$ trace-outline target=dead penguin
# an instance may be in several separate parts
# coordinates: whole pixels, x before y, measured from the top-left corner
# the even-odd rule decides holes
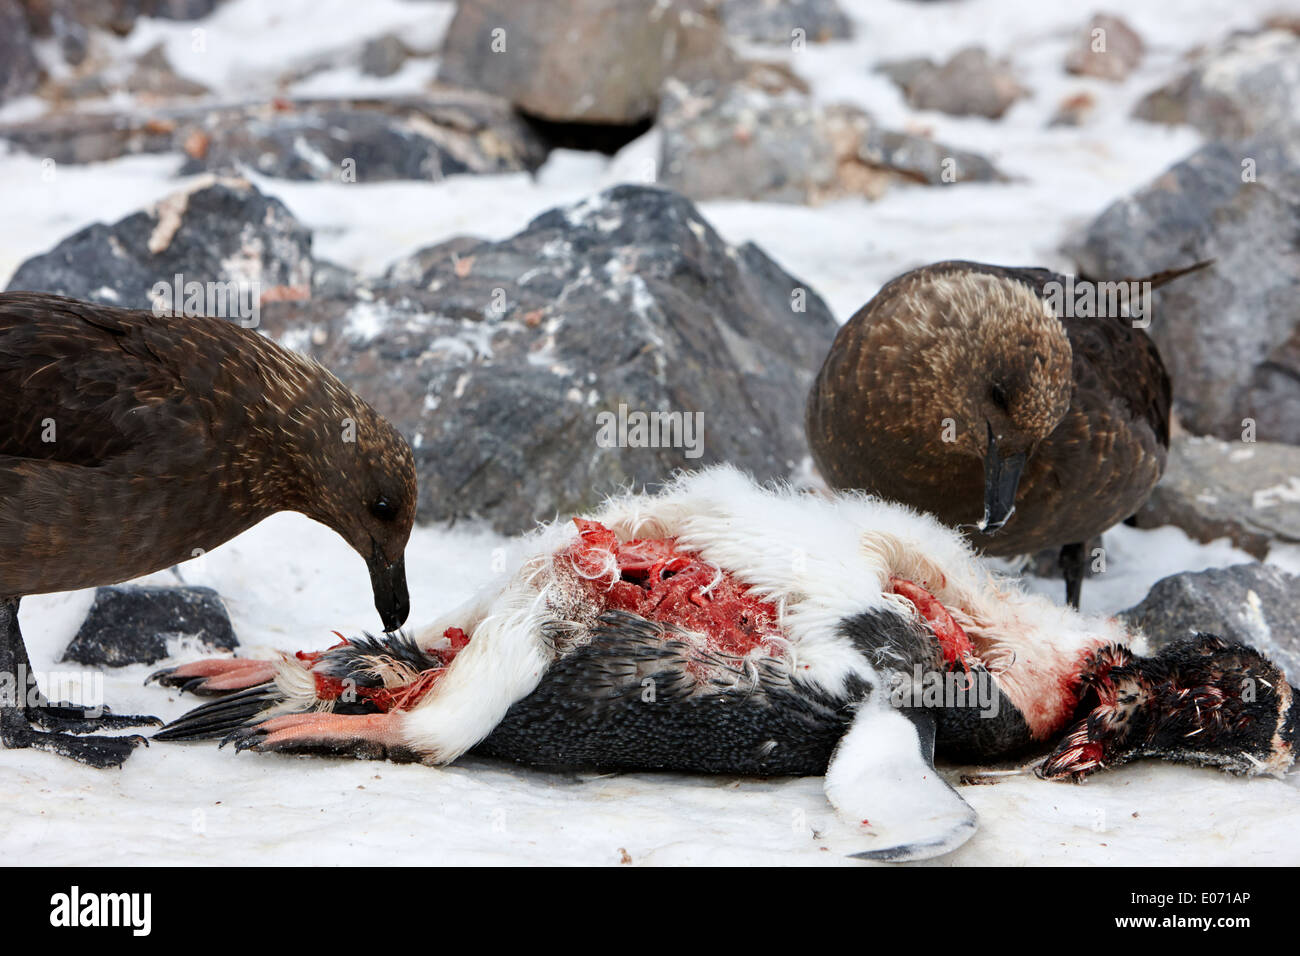
[[[196,661],[158,674],[164,683],[230,694],[190,712],[155,736],[175,740],[229,737],[237,748],[447,763],[472,750],[538,767],[825,776],[825,794],[856,834],[863,857],[914,860],[951,851],[975,832],[976,814],[933,767],[934,754],[981,764],[1035,749],[1051,753],[1043,775],[1076,778],[1140,755],[1221,765],[1233,771],[1281,773],[1291,765],[1296,722],[1290,687],[1274,666],[1249,649],[1204,637],[1144,659],[1115,619],[1087,617],[989,574],[959,533],[905,507],[852,493],[827,498],[759,487],[735,469],[721,467],[682,477],[658,494],[616,497],[588,516],[551,525],[522,540],[507,578],[410,637],[361,638],[275,662],[233,659]]]
[[[218,318],[160,316],[38,293],[0,293],[0,433],[0,674],[28,676],[0,706],[0,737],[6,747],[50,750],[96,766],[119,765],[142,737],[68,736],[106,727],[139,726],[142,719],[108,714],[91,720],[84,709],[50,703],[37,689],[18,624],[18,599],[26,595],[112,584],[172,566],[219,545],[282,509],[302,512],[336,530],[367,561],[377,607],[386,630],[401,626],[409,608],[403,556],[417,501],[412,451],[392,426],[321,366],[235,324]]]
[[[1060,546],[1069,603],[1078,607],[1087,541],[1133,514],[1149,495],[1163,471],[1169,440],[1170,383],[1157,349],[1136,321],[1137,298],[1125,309],[1113,303],[1110,289],[1155,288],[1210,262],[1105,287],[1038,268],[1010,268],[965,261],[945,261],[914,270],[891,280],[841,328],[810,392],[805,427],[815,463],[832,487],[861,489],[930,512],[951,526],[963,528],[977,547],[991,555],[1012,556]]]

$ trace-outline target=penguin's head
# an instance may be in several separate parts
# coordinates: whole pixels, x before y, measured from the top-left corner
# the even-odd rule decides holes
[[[1279,668],[1253,648],[1205,633],[1167,644],[1152,658],[1137,657],[1124,647],[1108,646],[1096,652],[1085,669],[1082,716],[1040,768],[1041,776],[1082,778],[1092,771],[1146,756],[1216,767],[1238,774],[1283,773],[1293,765],[1299,715],[1296,692]]]

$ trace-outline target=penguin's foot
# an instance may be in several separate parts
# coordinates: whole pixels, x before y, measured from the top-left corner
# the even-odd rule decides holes
[[[221,744],[233,743],[237,751],[249,750],[280,753],[352,757],[358,759],[387,759],[399,762],[412,762],[420,759],[403,744],[398,733],[399,714],[380,713],[376,714],[346,715],[318,713],[284,715],[233,730]]]
[[[75,736],[65,733],[38,731],[32,727],[23,711],[8,708],[0,716],[0,742],[7,749],[34,749],[57,754],[98,769],[121,766],[139,745],[149,743],[141,735],[117,736]]]
[[[218,739],[236,743],[236,748],[303,753],[414,760],[387,731],[385,721],[418,705],[439,681],[452,657],[469,641],[458,628],[447,629],[447,648],[423,651],[411,638],[401,634],[345,640],[322,652],[302,652],[274,661],[224,658],[198,661],[156,672],[148,680],[218,698],[205,703],[164,727],[153,739],[175,741]],[[365,718],[376,718],[374,725],[366,725]]]
[[[257,723],[260,715],[284,700],[276,684],[268,682],[200,705],[170,723],[153,735],[153,740],[186,741],[221,739],[236,730]]]
[[[274,661],[242,658],[215,658],[196,661],[174,667],[160,669],[150,674],[145,683],[157,683],[162,686],[179,688],[182,693],[188,691],[201,696],[220,696],[266,683],[275,677],[276,665]]]

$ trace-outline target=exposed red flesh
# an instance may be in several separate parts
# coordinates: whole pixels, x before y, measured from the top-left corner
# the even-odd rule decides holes
[[[445,629],[443,636],[449,641],[449,647],[434,652],[440,661],[440,665],[422,671],[409,683],[392,687],[358,685],[319,671],[313,671],[317,698],[323,700],[337,700],[350,690],[357,697],[370,700],[382,712],[411,709],[431,691],[458,653],[468,645],[469,638],[459,626]],[[296,657],[312,666],[327,652],[298,652]],[[351,643],[344,638],[339,644],[333,645],[332,650]]]
[[[891,577],[890,585],[894,593],[908,600],[931,628],[939,644],[945,663],[950,667],[960,663],[964,670],[969,671],[968,657],[975,655],[974,647],[968,636],[953,618],[947,608],[927,589],[909,580]]]
[[[636,613],[650,620],[673,624],[707,637],[709,649],[741,657],[764,645],[774,654],[778,648],[769,641],[782,635],[776,606],[756,597],[729,573],[707,563],[696,554],[678,547],[675,538],[620,540],[613,531],[596,521],[574,518],[580,537],[557,555],[557,561],[574,569],[599,611],[620,610]]]

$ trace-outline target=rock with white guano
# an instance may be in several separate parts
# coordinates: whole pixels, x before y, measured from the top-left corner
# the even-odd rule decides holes
[[[1157,582],[1141,603],[1117,615],[1126,625],[1143,630],[1154,650],[1170,642],[1202,632],[1251,646],[1273,661],[1294,685],[1300,683],[1300,578],[1271,565],[1255,563],[1172,575]]]
[[[1300,448],[1280,443],[1231,441],[1179,434],[1173,438],[1164,476],[1136,517],[1139,527],[1177,526],[1198,541],[1207,542],[1223,537],[1261,560],[1275,544],[1300,544]]]
[[[1293,136],[1300,134],[1300,37],[1286,30],[1269,30],[1259,33],[1234,35],[1220,46],[1201,55],[1194,64],[1169,83],[1148,94],[1135,106],[1135,117],[1168,124],[1190,124],[1212,139],[1238,139],[1264,133]]]
[[[726,244],[687,198],[665,189],[623,184],[579,203],[544,213],[513,237],[498,242],[448,241],[393,265],[388,280],[358,287],[349,295],[267,304],[262,326],[282,343],[315,356],[367,399],[409,438],[416,456],[422,520],[481,517],[503,532],[518,532],[558,513],[577,513],[621,486],[661,482],[675,470],[728,460],[762,478],[789,477],[806,454],[801,412],[818,358],[829,348],[837,324],[821,299],[752,244]]]

